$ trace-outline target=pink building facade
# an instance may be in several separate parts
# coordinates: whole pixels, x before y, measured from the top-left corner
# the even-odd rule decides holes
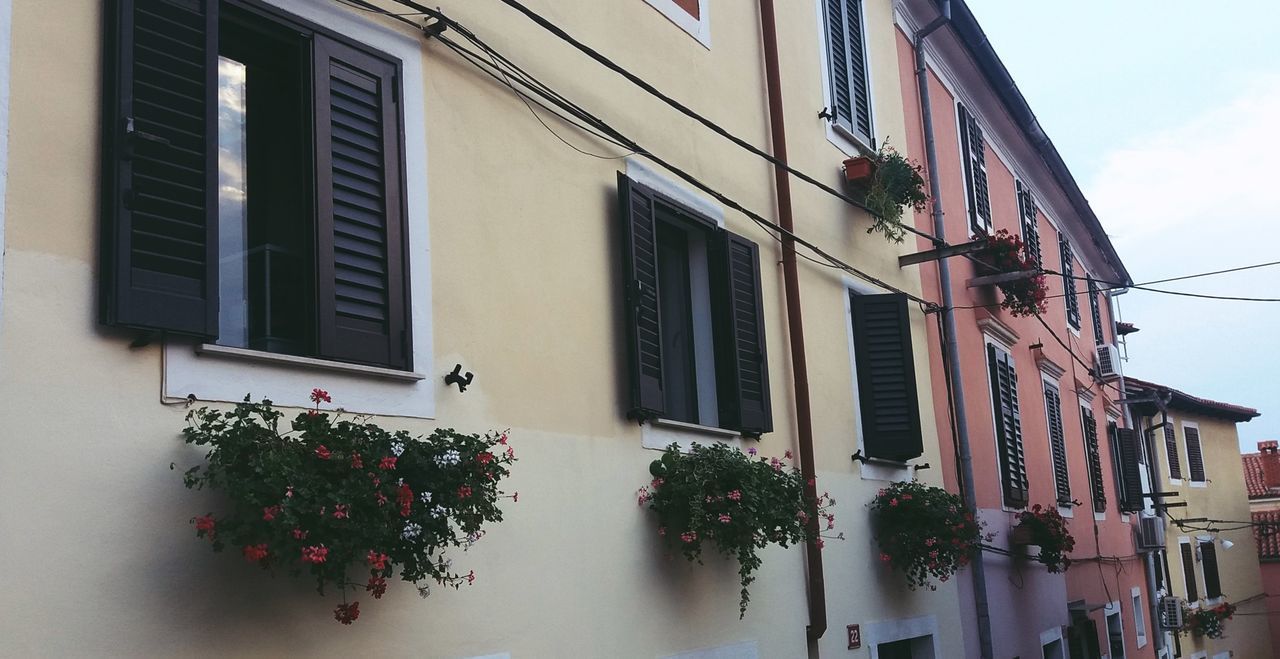
[[[1001,295],[994,285],[969,285],[982,274],[974,262],[960,255],[948,259],[960,382],[950,387],[945,350],[931,350],[932,381],[947,487],[965,494],[962,446],[967,439],[973,493],[980,518],[993,536],[983,554],[981,581],[962,574],[960,607],[967,613],[965,657],[1156,657],[1146,555],[1137,550],[1134,538],[1148,478],[1138,441],[1119,429],[1130,426],[1123,408],[1112,301],[1103,290],[1130,283],[1129,276],[1093,212],[964,3],[908,0],[897,7],[899,65],[906,115],[908,155],[923,165],[929,160],[917,67],[923,52],[936,161],[934,167],[947,244],[956,245],[1004,230],[1030,244],[1047,275],[1046,311],[1038,317],[1015,317],[1000,308]],[[1066,573],[1052,573],[1009,541],[1018,513],[1038,505],[1064,515],[1076,544]],[[919,265],[926,299],[943,300],[938,261]],[[950,4],[950,19],[928,34],[919,52],[916,38],[940,17],[942,4]],[[929,324],[931,346],[945,345],[944,321]],[[931,211],[916,214],[915,227],[937,235]],[[935,247],[928,238],[917,239],[920,252]],[[1125,448],[1133,451],[1128,470],[1121,468]],[[956,421],[961,396],[966,429]],[[984,603],[990,623],[982,623]]]

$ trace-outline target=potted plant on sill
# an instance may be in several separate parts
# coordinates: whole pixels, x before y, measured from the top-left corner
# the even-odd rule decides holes
[[[918,212],[924,211],[929,198],[924,190],[925,182],[921,174],[922,167],[906,158],[891,147],[884,146],[875,157],[861,156],[844,161],[846,180],[854,189],[863,194],[863,201],[873,216],[873,223],[868,233],[881,231],[887,239],[900,243],[905,239],[906,231],[902,223],[903,207],[909,207]]]
[[[1010,535],[1011,544],[1018,546],[1035,546],[1039,548],[1036,560],[1045,565],[1050,573],[1066,572],[1072,561],[1065,555],[1074,549],[1074,540],[1067,527],[1065,520],[1055,508],[1044,509],[1040,504],[1035,504],[1031,509],[1016,514],[1018,523]]]
[[[957,571],[969,563],[983,540],[981,524],[966,510],[960,497],[940,488],[928,486],[918,482],[897,482],[881,490],[870,504],[881,561],[904,573],[909,589],[928,587],[931,591],[936,589],[930,578],[945,582]]]
[[[442,553],[448,547],[468,547],[483,535],[482,524],[502,520],[498,499],[519,497],[498,489],[515,458],[505,433],[467,434],[440,428],[427,437],[412,437],[406,431],[389,432],[361,417],[349,420],[320,409],[320,404],[332,402],[328,393],[316,388],[310,395],[315,407],[300,414],[281,432],[282,413],[268,400],[253,404],[247,398],[228,413],[201,408],[188,413],[185,442],[208,448],[205,462],[184,472],[186,487],[219,489],[229,498],[229,511],[220,515],[209,513],[192,518],[198,537],[209,540],[215,552],[229,548],[260,568],[313,577],[322,596],[326,586],[337,587],[343,600],[334,610],[334,619],[348,625],[360,616],[359,601],[348,602],[347,590],[364,591],[380,600],[395,569],[403,580],[415,583],[428,578],[443,586],[456,588],[475,581],[474,570],[462,575]],[[430,594],[429,584],[418,588],[421,597]],[[368,573],[351,580],[349,572]]]
[[[754,581],[753,572],[763,564],[757,551],[773,543],[785,547],[811,541],[823,546],[819,528],[834,529],[834,515],[828,511],[835,502],[826,492],[814,498],[806,496],[806,488],[798,469],[787,465],[792,456],[788,450],[784,459],[757,457],[755,447],[746,453],[717,442],[709,446],[695,445],[686,455],[674,443],[649,467],[653,480],[638,492],[638,505],[649,507],[658,517],[658,533],[670,547],[674,545],[687,560],[701,563],[704,543],[711,542],[721,554],[734,557],[738,561],[741,587],[740,618],[744,616],[749,600],[748,586]]]
[[[1236,610],[1236,605],[1225,602],[1215,607],[1203,607],[1196,609],[1188,608],[1184,610],[1184,626],[1182,630],[1184,633],[1188,632],[1196,636],[1203,636],[1213,639],[1222,638],[1225,634],[1225,628],[1224,621],[1232,618]]]
[[[1044,312],[1047,289],[1046,279],[1039,266],[1030,255],[1020,237],[1013,235],[1005,228],[987,237],[987,246],[979,253],[978,258],[984,265],[985,274],[1033,273],[1024,277],[997,284],[1003,295],[1000,306],[1014,316],[1033,316]]]

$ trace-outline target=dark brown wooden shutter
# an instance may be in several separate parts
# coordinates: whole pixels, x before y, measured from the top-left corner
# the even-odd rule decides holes
[[[989,232],[991,225],[991,215],[989,190],[985,165],[985,144],[983,132],[975,117],[961,104],[957,104],[959,119],[959,128],[964,158],[970,223],[973,232],[985,234]]]
[[[1205,597],[1211,599],[1222,596],[1221,583],[1216,555],[1216,546],[1212,540],[1207,542],[1200,542],[1201,561],[1205,584]]]
[[[923,455],[923,446],[912,346],[908,301],[904,294],[859,295],[851,293],[852,324],[863,442],[866,456],[903,461]]]
[[[404,212],[400,113],[398,105],[398,65],[317,34],[314,41],[314,76],[316,145],[318,341],[320,357],[406,369],[411,368]]]
[[[1093,329],[1095,336],[1095,345],[1101,345],[1106,343],[1099,300],[1099,289],[1096,282],[1091,278],[1087,278],[1087,292],[1089,297]]]
[[[833,121],[861,139],[870,142],[872,136],[862,18],[861,0],[826,0],[824,9],[826,13],[828,67],[831,86],[832,116]]]
[[[1085,440],[1086,456],[1090,473],[1090,480],[1093,508],[1094,512],[1105,512],[1106,505],[1105,484],[1102,469],[1102,464],[1097,422],[1091,410],[1083,407],[1081,415],[1083,432]]]
[[[865,139],[869,142],[871,138],[871,123],[865,54],[863,17],[861,0],[843,0],[845,8],[846,33],[847,37],[851,91],[854,112],[851,123],[855,134]]]
[[[110,0],[106,5],[104,69],[103,178],[100,302],[101,319],[105,324],[210,337],[217,334],[217,112],[216,93],[218,25],[217,0]]]
[[[1140,474],[1141,470],[1140,459],[1139,435],[1134,430],[1126,428],[1115,428],[1113,440],[1116,444],[1118,457],[1120,462],[1118,470],[1121,476],[1120,509],[1127,512],[1137,512],[1142,510],[1144,506],[1143,495]]]
[[[1173,479],[1182,479],[1182,473],[1180,457],[1177,445],[1175,432],[1171,423],[1167,423],[1163,428],[1164,432],[1165,445],[1169,471],[1169,477]]]
[[[1073,251],[1069,241],[1064,235],[1060,234],[1059,240],[1061,263],[1061,270],[1064,288],[1064,297],[1068,321],[1075,329],[1080,329],[1081,321],[1076,281],[1074,275],[1074,260]]]
[[[1197,579],[1194,564],[1194,552],[1191,543],[1180,543],[1181,556],[1183,565],[1184,581],[1188,602],[1194,602],[1199,599],[1197,587]]]
[[[728,405],[721,401],[721,425],[749,434],[758,434],[773,431],[765,339],[763,305],[758,245],[744,237],[724,231],[724,251],[727,270],[727,316],[719,325],[729,333],[727,369],[730,385]]]
[[[657,275],[657,244],[655,220],[655,197],[653,191],[619,173],[618,178],[619,206],[622,223],[624,280],[626,287],[624,302],[630,394],[628,417],[638,419],[656,418],[665,412]]]
[[[996,425],[996,436],[1001,468],[1005,504],[1014,508],[1024,507],[1029,499],[1029,485],[1021,430],[1017,391],[1017,378],[1013,360],[1010,354],[989,343],[987,348]]]
[[[850,86],[851,73],[849,68],[848,49],[848,41],[845,30],[845,0],[825,0],[828,55],[828,62],[833,106],[830,111],[835,122],[851,125],[853,114],[853,98]]]
[[[1066,457],[1066,449],[1061,410],[1061,401],[1058,388],[1045,382],[1044,389],[1049,434],[1054,471],[1057,502],[1061,504],[1069,504],[1072,500],[1068,467]]]
[[[1027,253],[1037,266],[1043,266],[1043,259],[1038,228],[1037,209],[1033,193],[1029,188],[1024,186],[1021,181],[1017,181],[1017,190],[1023,237]]]
[[[1194,482],[1202,482],[1206,481],[1201,441],[1198,432],[1196,428],[1184,426],[1183,430],[1187,448],[1190,477],[1190,480]]]

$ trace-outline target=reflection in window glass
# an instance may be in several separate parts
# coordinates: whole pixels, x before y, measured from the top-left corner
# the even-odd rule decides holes
[[[246,65],[231,59],[220,56],[218,83],[218,134],[219,186],[218,209],[219,285],[219,344],[240,347],[248,347],[248,243],[246,121]]]

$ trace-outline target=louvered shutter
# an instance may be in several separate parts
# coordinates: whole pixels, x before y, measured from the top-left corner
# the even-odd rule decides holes
[[[758,245],[744,237],[724,231],[724,251],[727,270],[727,303],[722,307],[727,315],[719,325],[729,333],[727,344],[729,382],[728,401],[721,400],[722,424],[748,434],[758,434],[773,431],[768,375]]]
[[[1087,408],[1082,408],[1082,426],[1085,439],[1086,456],[1090,473],[1090,480],[1093,508],[1095,512],[1105,512],[1106,503],[1105,486],[1102,470],[1101,454],[1097,423],[1092,411]]]
[[[326,358],[398,368],[410,368],[403,188],[396,64],[316,34],[314,42],[314,70],[317,214],[317,298],[319,354]]]
[[[861,0],[827,0],[825,4],[828,54],[834,121],[854,135],[869,144],[871,140],[871,122],[865,54]]]
[[[1090,301],[1091,314],[1094,334],[1095,338],[1095,344],[1100,345],[1105,343],[1104,332],[1099,300],[1099,290],[1096,282],[1091,278],[1087,278],[1087,290]]]
[[[1055,386],[1045,383],[1044,390],[1049,434],[1054,471],[1057,500],[1059,504],[1069,504],[1072,500],[1069,475],[1066,459],[1066,450],[1061,411],[1061,401],[1059,391]]]
[[[1037,209],[1034,196],[1030,189],[1024,186],[1021,181],[1017,181],[1018,196],[1021,219],[1023,238],[1026,248],[1026,252],[1037,266],[1043,266],[1043,260],[1038,229]]]
[[[1076,282],[1074,275],[1074,259],[1072,247],[1066,237],[1059,234],[1060,255],[1062,264],[1061,269],[1064,287],[1064,297],[1068,321],[1073,328],[1080,329],[1081,321]]]
[[[1139,435],[1134,430],[1126,428],[1117,428],[1113,437],[1118,449],[1119,469],[1121,475],[1120,510],[1128,512],[1142,511],[1144,504],[1140,473],[1140,458]]]
[[[216,0],[113,0],[106,5],[103,153],[103,191],[100,294],[101,319],[105,324],[210,337],[217,334],[217,111],[216,94],[218,23]]]
[[[996,425],[996,437],[1001,466],[1004,498],[1006,505],[1016,508],[1025,506],[1029,498],[1029,486],[1020,421],[1017,392],[1017,381],[1013,358],[1006,352],[989,343],[988,348],[988,358],[991,377],[992,396]]]
[[[866,456],[903,461],[923,455],[923,448],[911,337],[908,301],[903,294],[863,295],[851,294],[852,323],[863,441]]]
[[[1205,597],[1212,599],[1222,595],[1221,584],[1216,553],[1216,546],[1213,541],[1200,543],[1201,561],[1205,584]]]
[[[1184,578],[1184,583],[1187,595],[1187,602],[1194,602],[1199,599],[1197,587],[1197,579],[1194,564],[1194,552],[1191,543],[1181,543],[1180,547],[1183,566]]]
[[[1194,482],[1202,482],[1206,481],[1204,466],[1201,441],[1198,432],[1196,428],[1184,426],[1183,430],[1186,442],[1190,476],[1190,480]]]
[[[654,192],[618,173],[619,206],[622,221],[624,280],[626,288],[624,301],[630,383],[629,417],[637,419],[657,418],[665,412],[657,278],[657,247]]]
[[[1171,424],[1167,423],[1164,427],[1164,433],[1166,453],[1168,461],[1169,477],[1173,479],[1182,479],[1182,473],[1180,457],[1177,446],[1175,432]]]
[[[989,233],[992,225],[988,182],[985,166],[985,144],[983,132],[976,119],[962,104],[958,104],[959,126],[963,152],[969,204],[969,214],[971,227],[975,233]]]

